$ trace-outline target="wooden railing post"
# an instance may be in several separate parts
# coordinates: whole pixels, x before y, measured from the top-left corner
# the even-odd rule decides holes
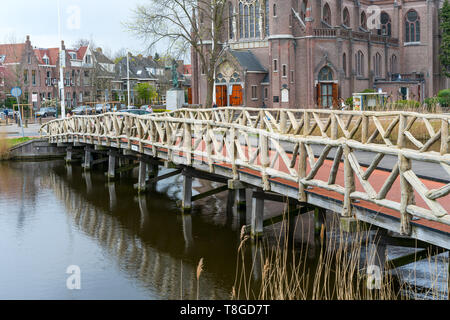
[[[344,155],[344,169],[345,185],[345,189],[343,209],[342,216],[345,217],[353,217],[352,207],[351,194],[356,191],[355,182],[355,176],[349,158],[351,151],[350,147],[344,143],[343,147]]]
[[[331,116],[331,139],[333,140],[337,140],[338,138],[338,125],[336,117],[340,116],[334,112],[332,112],[330,116]]]
[[[369,138],[369,117],[363,113],[362,116],[361,142],[365,144],[366,144]]]
[[[449,151],[448,141],[449,135],[449,128],[448,119],[442,119],[441,132],[441,144],[440,151],[441,155],[444,155],[448,153]]]
[[[192,165],[192,135],[191,124],[187,123],[185,123],[184,126],[184,146],[185,156],[187,160],[187,165]]]
[[[307,203],[306,187],[303,183],[302,181],[305,177],[306,179],[307,160],[307,156],[306,147],[304,142],[301,142],[299,148],[299,162],[298,167],[299,189],[299,196],[298,200],[302,203]]]
[[[262,175],[263,187],[264,191],[269,191],[270,189],[270,185],[268,175],[266,171],[270,164],[269,149],[269,140],[267,136],[263,134],[259,135],[260,154],[260,158],[262,169]]]
[[[306,109],[304,112],[304,124],[303,128],[304,132],[304,136],[307,136],[309,134],[310,126],[310,115],[308,111]]]
[[[286,134],[287,124],[287,112],[283,110],[280,110],[280,130],[281,134]]]
[[[414,197],[414,190],[413,188],[405,177],[404,173],[412,169],[412,165],[411,160],[400,154],[398,157],[398,165],[400,178],[401,198],[400,208],[401,222],[400,233],[403,235],[410,235],[412,231],[411,225],[411,221],[412,217],[407,211],[407,207],[415,202]],[[405,114],[401,114],[399,120],[399,129],[398,136],[397,147],[401,149],[406,146],[405,134],[404,133],[407,123],[407,117]]]

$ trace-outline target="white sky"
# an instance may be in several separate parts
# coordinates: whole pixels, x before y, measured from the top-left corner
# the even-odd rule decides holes
[[[145,54],[146,44],[127,31],[123,23],[130,21],[133,14],[132,10],[139,4],[145,4],[148,0],[61,0],[62,26],[62,35],[67,47],[72,47],[78,38],[93,39],[95,43],[107,52],[109,51],[113,54],[121,48],[127,48],[135,54],[141,53]],[[19,42],[24,42],[26,35],[30,35],[33,46],[44,48],[53,47],[59,47],[57,0],[2,0],[2,7],[0,19],[0,43],[10,43],[11,36]]]

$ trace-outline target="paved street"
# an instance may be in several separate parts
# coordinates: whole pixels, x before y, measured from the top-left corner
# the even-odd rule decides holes
[[[0,127],[0,134],[4,134],[9,138],[17,138],[22,137],[22,130],[18,125],[14,124],[6,126],[3,123]],[[42,126],[39,124],[30,124],[29,123],[28,128],[24,128],[24,135],[27,137],[39,137],[39,128]]]

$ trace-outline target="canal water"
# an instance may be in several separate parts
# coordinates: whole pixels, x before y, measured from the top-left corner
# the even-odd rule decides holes
[[[160,182],[154,190],[143,196],[138,196],[132,185],[136,182],[136,173],[123,174],[115,183],[108,183],[102,170],[96,170],[86,174],[79,165],[67,166],[63,161],[45,162],[0,162],[0,299],[229,299],[235,283],[237,266],[241,266],[238,251],[241,241],[241,226],[249,223],[249,218],[237,213],[233,205],[233,195],[225,193],[195,203],[192,215],[181,215],[176,202],[181,198],[182,186],[180,178],[176,177]],[[447,254],[443,254],[432,266],[428,262],[406,266],[404,272],[406,278],[414,271],[414,281],[426,288],[431,282],[427,274],[431,267],[445,275]],[[73,275],[67,272],[71,265],[80,269],[81,290],[68,290],[67,281]],[[194,184],[194,195],[218,186],[214,183],[196,180]],[[301,232],[296,237],[296,244],[314,243],[314,238]],[[281,212],[282,204],[267,203],[265,210],[273,215]],[[253,251],[248,246],[244,251],[247,271],[251,269]],[[310,229],[314,222],[309,214],[298,219]],[[392,247],[393,257],[406,253],[409,249]],[[198,262],[203,258],[203,268],[199,281],[197,280]],[[444,288],[446,278],[441,276],[435,280]],[[276,243],[277,235],[269,233],[268,239]]]

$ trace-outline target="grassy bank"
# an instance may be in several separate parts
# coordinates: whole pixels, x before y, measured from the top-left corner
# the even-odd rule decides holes
[[[0,160],[5,160],[8,158],[9,150],[13,147],[22,143],[32,140],[33,139],[28,137],[20,138],[7,138],[3,135],[0,135]]]

